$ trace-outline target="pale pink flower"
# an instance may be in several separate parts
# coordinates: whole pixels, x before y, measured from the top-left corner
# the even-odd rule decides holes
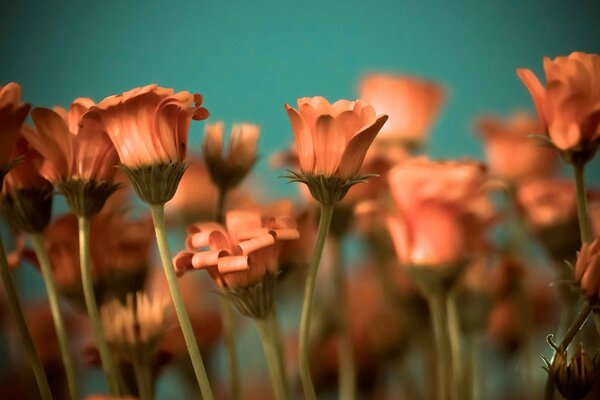
[[[491,174],[514,183],[530,179],[550,176],[555,172],[557,164],[557,155],[555,151],[541,144],[529,136],[543,133],[543,128],[535,117],[525,112],[517,112],[505,119],[492,116],[484,116],[478,119],[476,125],[478,133],[483,139],[486,158]]]
[[[8,163],[10,155],[19,135],[20,129],[30,109],[30,105],[26,103],[21,102],[21,88],[19,84],[11,82],[5,85],[0,85],[0,139],[2,143],[0,147],[0,170],[4,169]]]
[[[202,98],[199,94],[194,94],[184,91],[175,93],[173,89],[163,88],[153,84],[136,88],[122,94],[107,97],[84,114],[81,121],[92,120],[100,122],[104,127],[115,147],[122,164],[131,168],[163,163],[176,163],[181,162],[185,159],[187,152],[188,129],[192,119],[201,120],[208,118],[208,111],[201,106]]]
[[[445,98],[445,92],[442,86],[434,82],[411,76],[395,74],[371,74],[363,77],[359,84],[359,91],[360,97],[366,100],[378,111],[389,116],[389,120],[382,128],[375,142],[388,142],[388,147],[390,141],[399,142],[415,146],[421,145],[425,140],[432,125],[440,110]]]
[[[584,243],[582,246],[577,258],[575,269],[575,278],[584,292],[591,297],[600,298],[600,239],[597,238],[590,243]]]
[[[365,100],[350,101],[346,100],[340,100],[332,104],[321,96],[298,98],[298,110],[286,104],[286,108],[295,138],[295,142],[299,160],[301,172],[305,174],[320,175],[348,179],[357,175],[371,143],[387,119],[386,115],[376,116],[375,111]]]
[[[276,274],[279,268],[279,254],[282,241],[298,239],[299,234],[292,219],[284,216],[275,216],[264,218],[259,210],[233,210],[226,213],[226,227],[213,223],[203,223],[192,225],[188,230],[188,237],[186,243],[187,251],[180,252],[174,259],[175,268],[180,273],[190,269],[207,269],[211,276],[219,286],[228,288],[245,287],[259,282],[267,273]]]
[[[71,104],[69,112],[57,106],[53,110],[45,108],[36,108],[32,110],[32,118],[37,130],[24,130],[23,135],[39,153],[43,155],[46,160],[40,171],[45,178],[55,184],[70,180],[75,180],[105,182],[112,182],[115,171],[115,166],[118,161],[115,149],[101,125],[92,120],[80,121],[81,116],[95,103],[90,98],[78,98]]]
[[[574,52],[567,56],[561,56],[552,60],[548,57],[544,57],[544,71],[546,78],[545,87],[530,69],[517,69],[517,74],[530,93],[539,117],[549,137],[554,145],[561,150],[568,151],[576,151],[584,149],[591,145],[597,147],[600,136],[600,56],[595,54],[588,54],[580,52]]]
[[[486,177],[485,170],[480,164],[473,162],[437,162],[422,158],[415,158],[395,167],[388,173],[388,181],[396,207],[396,214],[388,216],[387,225],[399,259],[401,263],[411,265],[448,265],[465,261],[481,242],[483,229],[491,219],[492,211],[491,205],[484,196],[482,186]]]

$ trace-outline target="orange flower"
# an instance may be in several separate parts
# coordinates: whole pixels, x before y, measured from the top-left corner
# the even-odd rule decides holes
[[[539,117],[553,144],[562,151],[573,152],[589,149],[594,153],[598,146],[600,137],[600,55],[574,52],[567,56],[558,57],[553,60],[547,57],[544,58],[544,70],[546,78],[546,86],[542,85],[534,73],[528,69],[517,69],[517,74],[530,93]]]
[[[398,256],[401,263],[411,265],[451,265],[464,261],[481,241],[481,231],[491,217],[491,205],[483,195],[481,187],[485,178],[485,170],[480,164],[472,162],[435,162],[422,157],[410,160],[395,167],[388,173],[388,180],[398,213],[387,218],[387,225]],[[472,239],[478,237],[477,242]]]
[[[179,253],[174,260],[175,269],[180,273],[189,269],[208,269],[211,276],[219,286],[227,288],[247,287],[259,282],[268,274],[274,275],[278,271],[279,265],[278,258],[282,241],[298,239],[299,235],[291,218],[280,216],[263,218],[258,210],[235,210],[227,213],[226,218],[226,228],[214,223],[200,223],[190,227],[186,245],[188,250]]]
[[[22,162],[19,163],[9,171],[5,177],[4,186],[5,193],[13,193],[19,190],[38,189],[48,189],[52,190],[51,184],[39,174],[44,163],[44,159],[41,154],[36,151],[24,138],[20,137],[17,141],[12,153],[12,159],[22,158]],[[29,130],[33,130],[31,126],[23,125],[20,131]]]
[[[345,100],[340,100],[332,104],[322,97],[318,96],[310,98],[306,97],[298,99],[298,111],[286,104],[286,108],[295,138],[295,142],[302,174],[308,174],[349,179],[357,175],[369,147],[377,134],[387,119],[386,114],[376,117],[375,110],[364,100],[351,101]]]
[[[202,97],[198,94],[192,94],[186,91],[178,92],[152,84],[134,89],[119,95],[114,95],[106,98],[96,105],[91,107],[82,117],[83,122],[89,119],[98,121],[102,124],[113,142],[122,164],[130,168],[163,163],[174,163],[182,161],[186,158],[188,129],[192,119],[201,120],[208,118],[208,111],[201,107]]]
[[[23,131],[24,136],[38,152],[42,154],[47,161],[41,170],[41,174],[52,183],[57,184],[69,180],[112,182],[115,171],[114,167],[118,161],[114,147],[101,126],[94,121],[80,121],[80,117],[95,103],[90,98],[78,98],[71,104],[69,112],[57,106],[52,110],[45,108],[36,108],[32,110],[32,118],[37,129]]]
[[[533,116],[524,112],[517,112],[505,120],[492,116],[481,117],[476,124],[479,135],[483,138],[487,160],[491,174],[515,183],[532,178],[547,177],[553,174],[556,168],[557,157],[555,152],[532,139],[527,136],[543,132],[543,128]]]
[[[600,298],[600,239],[596,238],[593,242],[583,244],[577,258],[575,269],[575,278],[585,293],[591,297]]]
[[[564,222],[568,220],[576,217],[576,200],[575,187],[572,182],[555,179],[551,180],[537,180],[529,182],[519,186],[517,196],[519,204],[523,211],[528,225],[533,229],[537,229]]]
[[[380,112],[389,115],[389,120],[382,129],[376,141],[392,141],[407,144],[411,147],[421,145],[424,141],[433,122],[437,116],[444,101],[445,96],[443,87],[436,83],[409,76],[389,74],[371,74],[363,77],[359,84],[360,97],[370,102],[372,106]]]
[[[30,105],[21,102],[20,98],[21,94],[21,88],[19,84],[12,82],[5,85],[0,85],[0,138],[2,142],[2,146],[0,146],[0,170],[4,170],[8,164],[12,149],[17,140],[21,126],[30,110]]]

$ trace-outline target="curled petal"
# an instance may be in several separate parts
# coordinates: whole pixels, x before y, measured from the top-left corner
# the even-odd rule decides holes
[[[220,274],[225,274],[235,272],[248,270],[250,268],[248,262],[248,255],[242,255],[240,256],[227,256],[219,258],[218,263],[218,270]]]
[[[275,238],[271,234],[267,233],[262,235],[261,235],[248,240],[243,241],[238,244],[242,254],[247,255],[272,245],[275,243]]]
[[[366,154],[371,144],[379,131],[388,119],[386,115],[378,117],[374,124],[366,128],[362,131],[356,134],[348,144],[343,154],[341,162],[339,167],[338,174],[341,177],[349,178],[357,174],[364,160]]]

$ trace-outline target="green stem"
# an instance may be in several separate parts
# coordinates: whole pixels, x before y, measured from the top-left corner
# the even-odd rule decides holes
[[[226,298],[222,297],[220,300],[220,307],[221,317],[223,324],[223,333],[227,356],[228,367],[230,375],[231,385],[231,400],[239,400],[241,395],[241,390],[238,358],[237,356],[235,332],[235,324],[233,316],[232,306]],[[215,213],[215,221],[220,224],[224,224],[225,204],[227,190],[223,188],[219,188],[216,208]]]
[[[318,231],[313,256],[308,269],[305,283],[303,303],[299,335],[299,372],[305,396],[309,400],[316,400],[316,395],[310,373],[309,358],[309,342],[310,324],[315,286],[318,269],[325,242],[329,231],[334,205],[326,204],[322,204]]]
[[[104,339],[104,333],[97,303],[94,292],[90,261],[90,244],[89,240],[90,224],[89,218],[84,216],[78,216],[80,259],[80,264],[83,292],[87,311],[100,356],[102,365],[105,372],[109,389],[112,395],[120,395],[119,378],[116,365],[111,355],[107,344]]]
[[[39,389],[43,400],[51,400],[52,396],[46,375],[39,356],[35,348],[33,341],[26,324],[24,315],[18,298],[17,293],[8,265],[3,243],[0,236],[0,275],[4,285],[4,289],[8,304],[9,310],[14,321],[17,331],[30,363]]]
[[[337,314],[338,339],[339,357],[339,399],[353,400],[356,396],[356,367],[354,358],[352,342],[349,329],[348,318],[348,310],[346,306],[345,297],[346,285],[343,267],[343,262],[340,238],[333,238],[331,239],[335,259],[333,263],[334,271],[334,290]]]
[[[482,368],[481,359],[481,345],[480,340],[479,333],[476,332],[471,335],[469,339],[470,365],[470,371],[469,375],[471,383],[470,388],[471,388],[470,395],[471,400],[478,400],[481,396],[481,386],[480,377],[483,376],[481,369]]]
[[[447,298],[446,304],[448,324],[448,337],[450,348],[452,371],[452,381],[453,397],[456,399],[462,399],[465,391],[463,386],[464,378],[464,373],[462,369],[462,357],[461,346],[460,325],[459,314],[456,299],[454,295],[450,294]]]
[[[268,369],[276,400],[284,400],[288,399],[283,370],[279,366],[280,362],[276,342],[272,335],[272,330],[267,319],[255,319],[258,329]]]
[[[592,230],[588,210],[584,173],[585,164],[577,164],[573,164],[575,178],[577,199],[577,209],[582,243],[588,243],[592,241]]]
[[[143,352],[146,350],[140,349],[132,362],[138,390],[139,400],[153,400],[154,396],[152,384],[152,379],[149,361],[144,355],[139,353]]]
[[[435,340],[437,359],[437,382],[438,400],[446,400],[450,399],[450,384],[452,375],[451,370],[452,367],[451,362],[450,346],[448,342],[448,318],[446,304],[448,296],[444,293],[431,293],[428,297],[428,301],[430,308]]]
[[[592,309],[589,304],[585,302],[584,306],[580,312],[567,331],[565,336],[560,343],[558,347],[558,352],[565,351],[582,327],[590,315],[592,311]]]
[[[43,237],[41,233],[31,233],[33,246],[39,262],[42,276],[47,290],[50,307],[55,328],[57,335],[60,350],[65,370],[71,400],[80,400],[80,393],[77,381],[77,375],[75,371],[75,363],[69,347],[69,342],[63,315],[59,303],[59,298],[55,283],[50,261],[44,242]]]
[[[289,387],[287,375],[287,369],[285,361],[283,341],[279,322],[276,311],[275,310],[267,315],[267,322],[270,328],[272,337],[274,338],[275,343],[278,357],[279,367],[282,373],[283,383],[286,389]]]
[[[157,242],[161,259],[165,273],[171,296],[186,344],[201,393],[204,400],[211,400],[214,398],[202,359],[185,305],[182,294],[178,285],[167,240],[164,216],[164,205],[151,205],[150,207],[154,223]]]

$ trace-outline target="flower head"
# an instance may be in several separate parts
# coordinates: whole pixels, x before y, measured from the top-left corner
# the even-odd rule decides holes
[[[389,147],[390,142],[398,142],[413,147],[421,145],[424,141],[432,124],[440,110],[445,97],[444,90],[439,84],[414,77],[408,76],[388,74],[373,74],[362,77],[359,86],[360,97],[366,100],[379,112],[389,115],[389,119],[376,139],[375,144],[379,142],[384,143]]]
[[[154,84],[136,88],[122,94],[110,96],[90,108],[82,117],[82,122],[92,120],[100,122],[113,142],[121,162],[125,166],[132,168],[160,163],[174,163],[181,162],[186,158],[188,130],[191,120],[202,120],[208,118],[208,111],[201,106],[202,98],[199,94],[194,94],[184,91],[175,93],[173,89],[163,88]]]
[[[517,69],[517,74],[530,93],[541,122],[554,146],[563,152],[570,153],[583,151],[587,153],[586,159],[592,157],[600,143],[600,56],[595,54],[588,54],[580,52],[574,52],[567,56],[558,57],[553,60],[547,57],[544,58],[544,70],[546,78],[545,87],[530,69]]]
[[[555,173],[557,157],[555,152],[532,139],[530,135],[539,134],[544,131],[542,127],[534,116],[524,112],[517,112],[506,119],[490,116],[481,117],[477,122],[476,126],[479,134],[483,139],[486,157],[491,174],[514,183],[518,183],[533,178],[547,177]]]
[[[396,207],[397,213],[387,218],[387,225],[398,256],[401,263],[411,265],[448,265],[462,262],[482,241],[471,239],[482,236],[483,230],[493,214],[491,206],[481,189],[486,176],[485,170],[481,164],[473,162],[437,162],[422,158],[415,158],[395,167],[388,173],[388,181]]]
[[[600,239],[596,238],[592,243],[583,243],[583,244],[577,258],[575,269],[575,278],[586,295],[592,298],[600,299]]]
[[[253,166],[256,160],[256,148],[260,130],[258,126],[246,123],[234,124],[231,131],[230,137],[230,141],[226,154],[223,148],[223,131],[224,125],[221,121],[216,123],[207,125],[203,150],[204,158],[212,180],[217,186],[225,189],[229,189],[237,186],[248,173]]]
[[[30,105],[26,103],[21,102],[21,88],[19,84],[12,82],[5,85],[0,85],[0,138],[2,141],[2,146],[0,146],[0,170],[3,170],[8,164],[12,149],[16,142],[19,135],[20,129],[30,109]]]
[[[567,352],[558,350],[551,363],[546,360],[547,370],[551,377],[557,389],[565,398],[577,400],[585,398],[592,388],[600,372],[600,361],[597,356],[592,359],[585,352],[581,345],[569,361]]]
[[[27,130],[22,133],[35,149],[43,155],[46,161],[41,171],[42,175],[54,184],[58,184],[70,180],[105,182],[112,182],[115,171],[115,166],[118,160],[115,149],[102,126],[95,121],[90,120],[80,121],[81,116],[95,103],[88,98],[77,98],[71,105],[68,111],[57,106],[53,110],[45,108],[36,108],[32,110],[32,118],[37,130]]]
[[[18,190],[41,189],[51,188],[51,184],[44,178],[40,174],[45,161],[41,154],[32,147],[25,138],[19,137],[13,149],[11,159],[21,159],[23,160],[10,170],[5,177],[4,186],[5,193],[13,193]],[[35,129],[27,125],[23,125],[20,131],[29,131]]]
[[[365,100],[350,101],[346,100],[340,100],[332,104],[322,97],[311,97],[298,98],[298,110],[286,104],[286,108],[295,138],[295,142],[300,164],[301,172],[305,174],[319,175],[344,179],[349,179],[357,175],[369,147],[377,134],[387,119],[386,115],[376,116],[375,111]]]

